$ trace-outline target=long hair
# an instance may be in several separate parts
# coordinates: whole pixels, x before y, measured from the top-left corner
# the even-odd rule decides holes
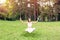
[[[31,22],[31,18],[28,18],[28,22]]]

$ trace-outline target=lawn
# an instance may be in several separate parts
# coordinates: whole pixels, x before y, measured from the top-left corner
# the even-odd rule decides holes
[[[6,21],[0,20],[0,40],[60,40],[60,22],[42,22],[34,23],[33,26],[34,27],[37,29],[33,32],[29,34],[30,33],[25,32],[26,27],[27,29],[27,24],[26,23],[22,23],[19,21]],[[24,22],[25,22],[25,21],[24,20]]]

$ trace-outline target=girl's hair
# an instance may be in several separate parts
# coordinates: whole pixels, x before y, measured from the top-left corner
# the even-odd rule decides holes
[[[28,22],[31,22],[31,18],[28,18]]]

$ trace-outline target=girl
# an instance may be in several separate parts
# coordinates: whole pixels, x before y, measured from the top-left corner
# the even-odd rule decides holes
[[[30,18],[29,17],[27,24],[28,28],[24,31],[26,31],[30,33],[34,31],[35,29],[36,28],[32,28],[32,23]]]

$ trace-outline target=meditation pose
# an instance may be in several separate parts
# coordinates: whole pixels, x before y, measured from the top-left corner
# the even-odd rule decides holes
[[[29,17],[27,24],[28,28],[24,31],[26,31],[30,33],[34,31],[35,29],[36,28],[32,28],[32,23],[30,18]]]

